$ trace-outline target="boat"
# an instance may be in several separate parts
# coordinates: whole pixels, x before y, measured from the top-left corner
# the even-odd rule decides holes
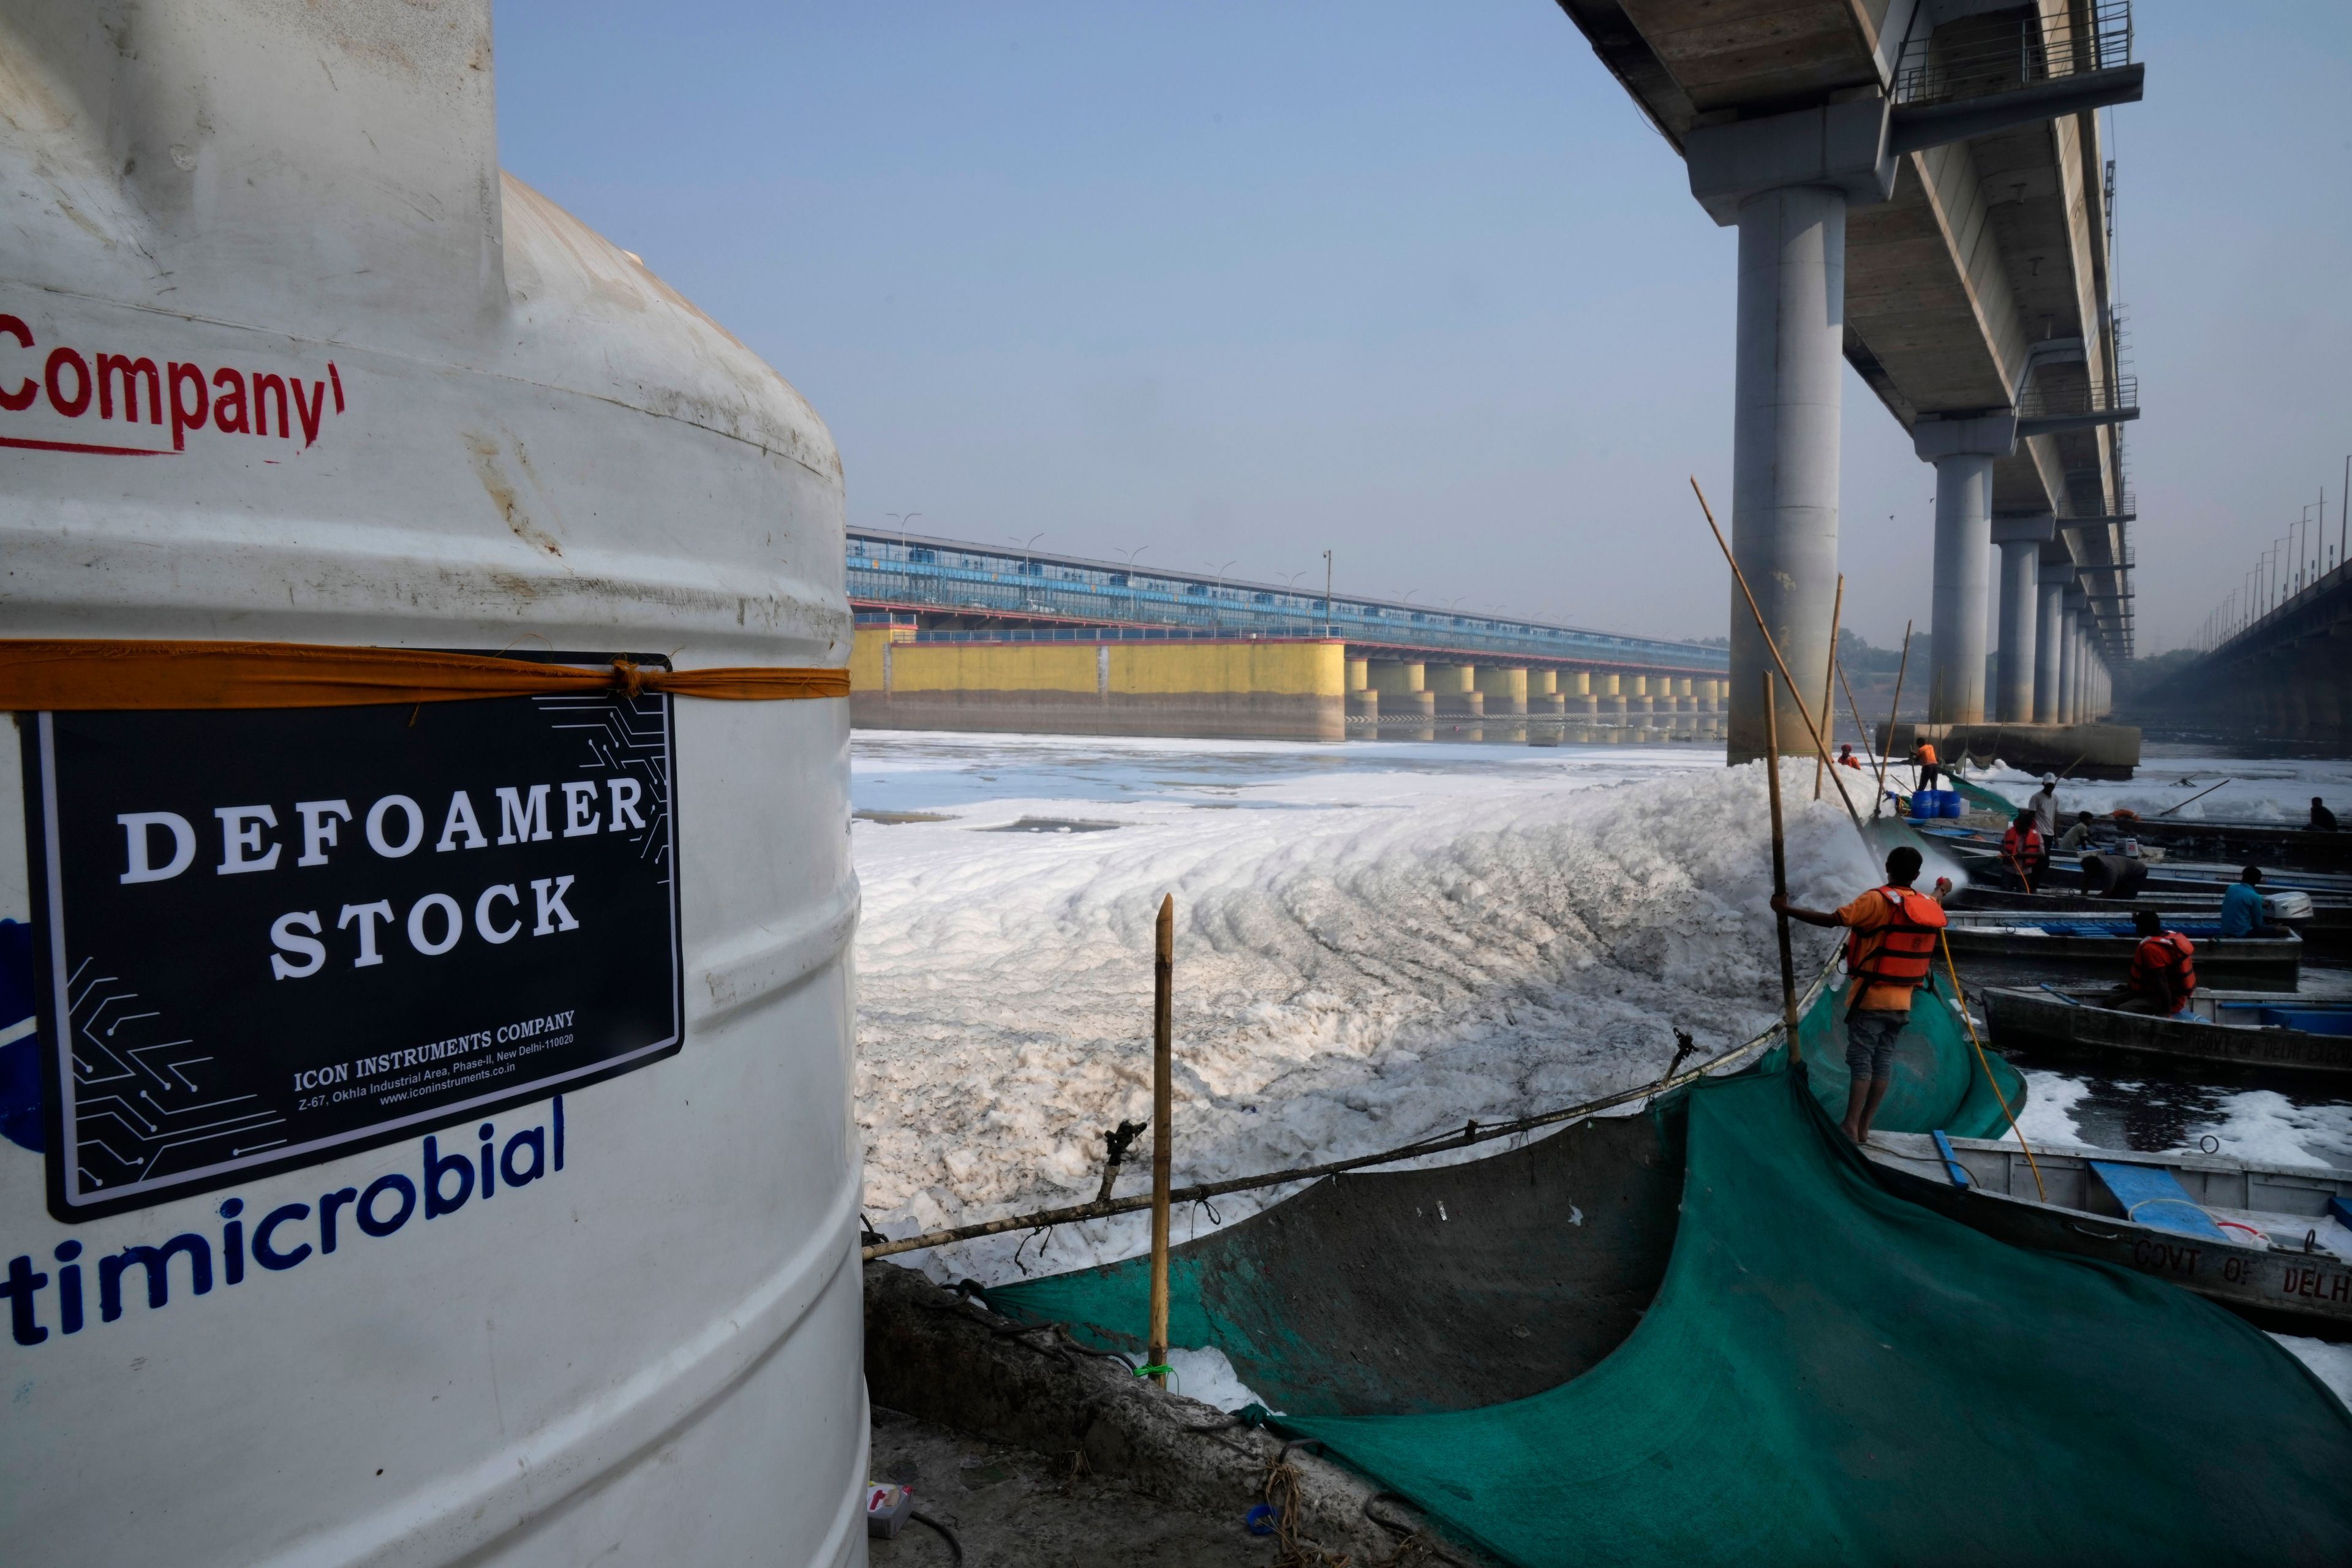
[[[2126,856],[2112,845],[2085,852],[2054,851],[2036,882],[2046,888],[2092,890],[2093,873],[2086,862],[2095,858],[2107,862],[2110,877],[2115,861],[2138,862],[2144,877],[2136,884],[2140,897],[2213,895],[2240,879],[2245,864],[2263,865],[2265,894],[2296,890],[2316,900],[2352,900],[2352,876],[2291,868],[2259,860],[2200,860],[2166,857],[2161,850],[2148,846],[2140,856]],[[1999,848],[2000,832],[1958,825],[1915,828],[1922,841],[1956,861],[1975,879],[1996,883],[2013,879]]]
[[[1954,895],[1950,906],[1955,911],[2004,910],[2064,918],[2086,914],[2128,920],[2137,908],[2157,908],[2169,920],[2218,923],[2221,900],[2213,891],[2129,897],[2101,895],[2067,888],[2045,888],[2031,891],[1973,881]],[[2296,889],[2273,889],[2265,882],[2265,908],[2269,921],[2293,931],[2303,939],[2310,954],[2352,952],[2352,900],[2316,900]]]
[[[2003,958],[2106,973],[2118,982],[2126,974],[2138,939],[2131,919],[2087,913],[2037,915],[2021,911],[1957,910],[1949,912],[1946,938],[1954,958]],[[2202,976],[2222,975],[2293,989],[2298,980],[2304,943],[2298,936],[2222,938],[2216,920],[2167,920],[2166,925],[2194,942],[2196,966]]]
[[[2191,1016],[2165,1018],[2100,1005],[2103,990],[1992,986],[1979,994],[1995,1045],[2095,1053],[2125,1052],[2179,1060],[2332,1074],[2352,1074],[2352,999],[2324,999],[2256,992],[2200,990],[2190,999]]]
[[[2116,832],[2164,848],[2169,856],[2214,860],[2263,863],[2323,873],[2352,871],[2352,835],[2310,829],[2300,822],[2149,817],[2115,825]]]
[[[2018,1143],[1935,1133],[1874,1133],[1864,1152],[1890,1190],[2013,1246],[2091,1258],[2169,1281],[2268,1323],[2305,1334],[2352,1332],[2352,1172],[2263,1163],[2216,1154],[2145,1153],[2077,1147],[2034,1147],[2030,1159]]]
[[[2167,857],[2264,864],[2322,873],[2352,873],[2352,834],[2313,830],[2301,821],[2149,816],[2098,818],[2100,830],[2159,848]],[[1996,837],[2021,805],[1971,781],[1954,777],[1954,785],[1981,820],[1998,822],[1991,831]],[[2076,813],[2061,809],[2060,819],[2071,824]]]

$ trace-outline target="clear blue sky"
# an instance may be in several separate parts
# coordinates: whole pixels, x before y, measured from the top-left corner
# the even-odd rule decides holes
[[[915,510],[925,531],[1095,555],[1146,543],[1145,563],[1319,580],[1321,550],[1337,548],[1342,587],[1662,636],[1722,635],[1730,590],[1683,480],[1693,470],[1727,503],[1734,242],[1690,201],[1681,166],[1550,0],[1144,5],[499,1],[499,88],[504,165],[628,249],[751,345],[814,401],[843,448],[854,523]],[[2254,7],[2137,6],[2149,101],[2116,111],[2121,281],[2147,413],[2133,430],[2144,652],[2177,642],[2324,484],[2333,527],[2352,418],[2352,5],[2266,3]],[[1858,380],[1848,377],[1843,530],[1849,624],[1881,644],[1928,612],[1932,474]]]

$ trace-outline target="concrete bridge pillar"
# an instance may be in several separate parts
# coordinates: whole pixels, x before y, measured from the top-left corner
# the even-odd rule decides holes
[[[2088,671],[2091,659],[2092,646],[2087,628],[2087,608],[2077,605],[2074,611],[2073,654],[2073,670],[2069,700],[2072,723],[2088,722]]]
[[[2062,629],[2060,640],[2061,655],[2055,721],[2063,724],[2078,723],[2080,715],[2077,697],[2080,664],[2079,611],[2077,605],[2082,592],[2071,584],[2063,589]]]
[[[1565,700],[1559,690],[1559,675],[1555,668],[1528,670],[1527,712],[1531,716],[1560,717],[1565,711]]]
[[[1528,712],[1528,671],[1524,668],[1502,667],[1475,667],[1474,679],[1476,692],[1482,698],[1484,711],[1487,716],[1522,716]]]
[[[1837,568],[1846,196],[1839,190],[1804,184],[1766,192],[1739,207],[1732,551],[1790,670],[1814,670],[1824,666]],[[1735,584],[1730,625],[1732,679],[1729,763],[1739,763],[1763,755],[1760,677],[1773,666],[1764,640]],[[1779,733],[1784,738],[1802,731],[1802,722],[1791,694],[1777,687]]]
[[[1467,665],[1430,663],[1425,666],[1425,686],[1434,696],[1433,711],[1440,717],[1482,717],[1484,712],[1483,699],[1475,689],[1475,667]]]
[[[1559,677],[1559,689],[1564,700],[1564,709],[1570,714],[1590,718],[1597,713],[1598,707],[1591,673],[1582,671],[1561,671]]]
[[[1348,658],[1344,659],[1344,689],[1343,710],[1346,718],[1375,720],[1379,717],[1379,694],[1371,689],[1369,659]]]
[[[1425,666],[1419,661],[1371,660],[1368,666],[1371,690],[1378,693],[1378,710],[1383,716],[1430,717],[1434,711],[1434,695],[1425,689]]]
[[[1645,720],[1654,711],[1654,700],[1653,696],[1654,678],[1636,676],[1621,677],[1621,688],[1624,696],[1624,706],[1629,722]]]
[[[2063,648],[2065,633],[2064,591],[2074,580],[2075,569],[2070,563],[2042,563],[2037,576],[2038,614],[2032,721],[2038,723],[2061,722]]]
[[[1765,624],[1792,672],[1819,671],[1826,665],[1837,565],[1841,402],[1843,374],[1846,217],[1849,203],[1884,201],[1892,192],[1896,161],[1886,151],[1888,106],[1875,98],[1694,129],[1684,144],[1691,190],[1715,221],[1738,229],[1731,546]],[[1736,765],[1763,754],[1762,677],[1773,668],[1765,641],[1735,583],[1730,606],[1730,731],[1727,760]],[[1795,697],[1776,686],[1777,722],[1784,744],[1804,731]]]
[[[2034,718],[2038,636],[2041,615],[2038,584],[2040,545],[2054,538],[2054,517],[2047,514],[1995,518],[1991,524],[1991,538],[2000,553],[1999,579],[1999,633],[1993,717],[2003,722],[2031,722]]]
[[[1595,700],[1595,712],[1601,718],[1622,718],[1626,711],[1626,700],[1621,689],[1621,677],[1614,674],[1594,674],[1590,678]]]
[[[1977,723],[1985,719],[1984,682],[1988,594],[1991,537],[1991,491],[1993,461],[2015,450],[2015,417],[2008,414],[1963,418],[1921,417],[1913,427],[1916,453],[1937,467],[1932,635],[1933,657],[1929,677],[1929,716],[1932,722]]]

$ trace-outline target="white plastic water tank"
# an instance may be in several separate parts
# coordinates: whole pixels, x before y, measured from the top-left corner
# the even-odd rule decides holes
[[[12,1564],[862,1563],[865,1446],[847,945],[857,905],[846,831],[847,702],[679,700],[564,728],[551,708],[485,730],[496,704],[305,712],[22,717],[0,774],[0,911],[40,1024],[0,1019],[11,1104],[0,1149],[0,1555]],[[790,385],[639,263],[496,167],[488,0],[7,0],[0,9],[0,637],[250,640],[505,652],[666,654],[678,667],[844,665],[842,473],[826,427]],[[373,917],[355,888],[368,877],[413,879]],[[335,782],[367,757],[423,784]],[[399,1049],[409,1020],[460,1019]],[[284,909],[276,934],[236,912]]]

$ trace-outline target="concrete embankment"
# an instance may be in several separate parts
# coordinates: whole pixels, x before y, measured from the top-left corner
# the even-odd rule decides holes
[[[1237,1520],[1267,1497],[1268,1478],[1286,1466],[1297,1483],[1296,1531],[1328,1552],[1367,1563],[1432,1561],[1479,1566],[1491,1561],[1474,1550],[1433,1536],[1414,1510],[1356,1473],[1237,1422],[1214,1407],[1167,1393],[1112,1358],[1080,1352],[1054,1327],[1024,1329],[939,1287],[914,1270],[877,1260],[865,1265],[866,1377],[874,1404],[1052,1456],[1081,1455],[1093,1474],[1124,1477],[1141,1490],[1186,1508]]]
[[[2078,778],[2126,780],[2132,777],[2141,755],[2141,730],[2129,726],[2103,723],[2048,724],[1985,722],[1963,724],[1914,723],[1906,721],[1892,727],[1892,752],[1898,758],[1906,757],[1923,741],[1933,743],[1944,763],[1967,760],[1979,766],[1998,759],[2029,773],[2051,772]],[[1887,726],[1880,725],[1878,734],[1883,744],[1887,737]]]

